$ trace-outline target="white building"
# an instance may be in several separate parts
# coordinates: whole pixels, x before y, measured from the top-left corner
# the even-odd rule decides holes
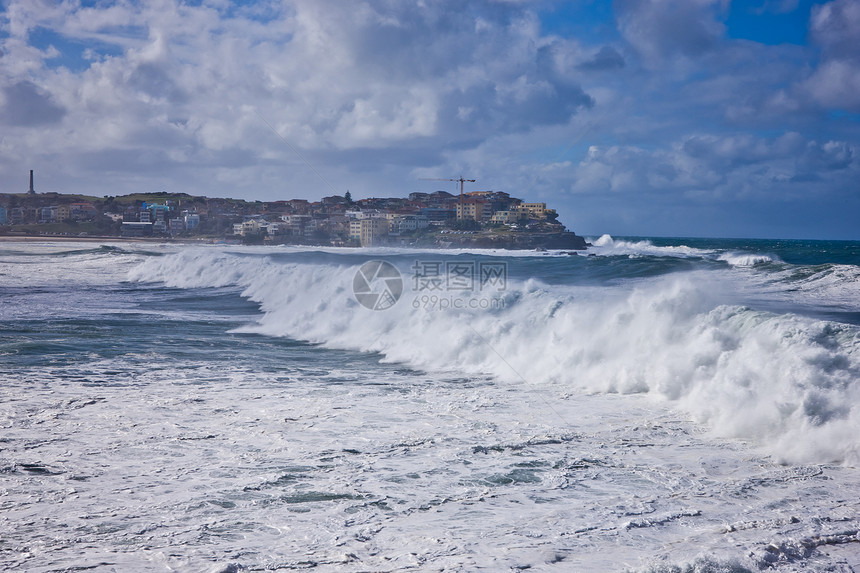
[[[182,232],[186,230],[185,223],[184,219],[180,217],[175,217],[177,218],[170,219],[168,224],[169,230],[171,234],[177,234]]]
[[[389,232],[395,233],[400,232],[412,232],[428,228],[431,225],[428,217],[421,215],[408,215],[404,216],[399,216],[389,221],[390,227]]]
[[[195,230],[199,227],[200,221],[200,216],[195,213],[186,213],[184,216],[184,221],[186,230],[190,231]]]

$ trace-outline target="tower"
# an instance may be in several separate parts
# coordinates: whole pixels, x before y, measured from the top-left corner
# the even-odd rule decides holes
[[[34,171],[30,169],[30,183],[29,188],[27,193],[30,194],[35,194],[34,185]]]

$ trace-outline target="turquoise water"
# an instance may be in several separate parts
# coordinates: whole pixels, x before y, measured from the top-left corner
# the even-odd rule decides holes
[[[685,245],[704,250],[711,249],[758,254],[773,254],[777,260],[794,265],[818,265],[829,264],[860,265],[860,241],[793,240],[753,239],[715,239],[693,238],[646,238],[624,237],[625,241],[648,241],[657,246],[672,246]]]

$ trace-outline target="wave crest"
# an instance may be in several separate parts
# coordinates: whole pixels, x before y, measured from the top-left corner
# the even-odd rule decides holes
[[[717,259],[723,261],[734,267],[751,267],[760,264],[775,262],[781,262],[777,256],[773,255],[750,253],[738,253],[731,252],[721,254]]]
[[[593,247],[589,248],[589,253],[606,256],[617,255],[640,256],[700,257],[712,255],[715,251],[690,247],[685,245],[671,246],[657,246],[648,240],[630,241],[614,238],[607,233],[592,242]]]
[[[151,258],[130,273],[130,280],[160,282],[180,288],[237,286],[244,296],[260,304],[262,317],[242,331],[307,340],[333,347],[379,352],[386,361],[402,362],[429,371],[455,371],[469,375],[490,374],[503,383],[526,384],[563,391],[646,393],[674,402],[720,436],[754,440],[784,461],[860,462],[856,437],[860,428],[860,361],[860,330],[854,326],[715,303],[720,283],[700,275],[667,276],[634,288],[550,286],[533,279],[509,283],[500,309],[432,311],[413,308],[407,291],[399,303],[386,311],[370,311],[358,305],[350,289],[357,265],[283,263],[266,257],[245,257],[204,249]]]

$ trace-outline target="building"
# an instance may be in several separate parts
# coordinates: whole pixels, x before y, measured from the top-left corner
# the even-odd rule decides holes
[[[457,203],[456,208],[456,220],[473,220],[479,222],[489,220],[493,214],[490,202],[480,199],[469,198]]]
[[[352,219],[356,219],[385,218],[395,214],[376,208],[365,208],[358,210],[348,210],[344,212],[344,215]]]
[[[122,222],[121,235],[124,237],[138,237],[151,236],[153,233],[153,223],[149,222]]]
[[[522,203],[512,208],[512,211],[516,212],[519,218],[524,218],[540,220],[545,220],[547,217],[548,211],[545,203]]]
[[[182,233],[186,230],[185,226],[185,222],[184,218],[180,217],[176,217],[168,220],[168,228],[171,235]]]
[[[195,213],[187,213],[187,211],[184,215],[184,219],[185,229],[188,231],[194,231],[199,227],[200,223],[200,216]]]
[[[343,244],[343,238],[349,236],[349,231],[350,219],[343,215],[337,214],[316,222],[319,231],[328,233],[329,239],[337,243]]]
[[[149,210],[154,214],[154,218],[158,218],[159,213],[165,214],[172,210],[172,206],[167,204],[147,203],[143,202],[142,206],[142,210]],[[166,218],[166,215],[163,216]]]
[[[357,219],[350,219],[349,224],[349,234],[348,236],[349,240],[359,242],[360,244],[361,236],[361,220]]]
[[[458,201],[458,197],[447,192],[439,190],[429,194],[425,199],[428,206],[433,207],[438,207],[447,206],[454,202]]]
[[[350,220],[349,227],[349,239],[357,242],[363,247],[383,244],[389,232],[389,223],[388,219],[381,217],[374,218],[354,219]]]
[[[48,206],[41,208],[39,216],[39,222],[48,223],[56,221],[58,217],[58,206]]]
[[[8,224],[7,208],[0,206],[0,225],[4,225]]]
[[[311,218],[305,222],[302,231],[302,237],[306,240],[311,241],[316,236],[317,232],[322,227],[316,219]]]
[[[444,223],[453,220],[456,216],[456,210],[447,208],[425,207],[420,209],[419,214],[427,217],[431,222]]]
[[[268,227],[268,222],[260,217],[255,217],[242,222],[241,233],[242,236],[247,236],[257,234],[262,234],[267,233]]]
[[[308,200],[300,199],[293,199],[284,202],[288,209],[296,213],[307,213],[310,208],[310,204]]]
[[[362,247],[373,246],[383,244],[388,233],[389,228],[387,219],[383,218],[371,218],[369,219],[363,219],[359,221],[359,239]]]
[[[295,237],[301,237],[305,236],[306,230],[307,227],[312,225],[313,219],[311,215],[305,214],[293,214],[291,215],[284,215],[279,218],[285,223],[280,229],[278,233],[285,235],[291,235]]]
[[[76,221],[80,221],[91,220],[97,216],[97,211],[94,205],[88,202],[77,202],[69,205],[69,218]]]
[[[397,233],[412,232],[428,228],[430,225],[430,221],[426,216],[420,215],[408,215],[404,216],[400,216],[389,221],[389,233]]]
[[[505,224],[517,221],[516,218],[512,211],[507,210],[505,211],[496,211],[493,215],[491,219],[491,223],[500,224]]]

